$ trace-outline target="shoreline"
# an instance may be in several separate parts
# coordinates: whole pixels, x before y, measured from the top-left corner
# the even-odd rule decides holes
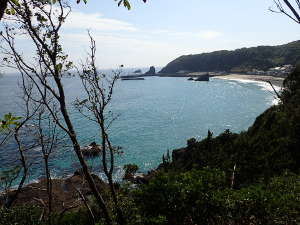
[[[276,90],[278,90],[282,89],[283,85],[283,82],[285,78],[272,76],[253,75],[234,74],[230,74],[228,75],[224,75],[211,77],[214,78],[227,80],[240,81],[247,81],[252,82],[265,84],[270,85],[266,82],[270,81]]]

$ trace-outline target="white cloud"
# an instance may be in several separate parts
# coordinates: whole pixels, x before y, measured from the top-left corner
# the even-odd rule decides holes
[[[110,34],[98,34],[94,33],[92,35],[96,42],[97,46],[97,51],[96,55],[99,66],[105,68],[114,68],[118,65],[123,64],[127,67],[145,66],[146,67],[153,65],[164,65],[174,58],[180,55],[181,48],[163,41],[151,40],[140,38],[130,37],[122,35]],[[62,36],[63,46],[67,49],[70,56],[75,62],[77,62],[84,58],[88,51],[89,41],[87,34],[81,34],[66,34]],[[162,54],[162,49],[164,53]]]
[[[138,30],[136,27],[129,23],[124,21],[113,19],[103,17],[101,14],[97,13],[93,14],[89,13],[84,13],[76,11],[72,11],[74,12],[71,12],[64,25],[65,28],[70,29],[90,29],[100,31],[128,31],[133,32]]]
[[[61,38],[64,51],[69,55],[71,60],[75,63],[85,59],[85,56],[89,50],[89,40],[87,30],[90,29],[91,33],[97,44],[97,59],[98,63],[101,68],[114,68],[118,65],[123,64],[127,67],[147,67],[151,65],[163,66],[178,56],[185,54],[192,54],[201,52],[211,50],[210,40],[218,37],[222,35],[220,32],[212,31],[199,30],[195,32],[183,30],[171,30],[162,28],[158,29],[137,28],[135,25],[125,21],[106,17],[102,14],[98,13],[86,13],[78,11],[72,11],[69,15],[63,27]],[[20,37],[21,44],[28,54],[28,60],[33,49],[30,45],[30,41],[24,37]],[[199,45],[197,40],[200,38],[205,39],[207,43]]]
[[[197,34],[197,36],[201,38],[210,40],[213,39],[220,38],[218,37],[222,36],[222,33],[215,31],[203,31]]]
[[[187,39],[194,38],[199,38],[203,39],[210,40],[218,38],[223,35],[221,32],[210,30],[205,30],[196,32],[186,31],[180,31],[162,30],[155,30],[151,32],[154,34],[163,34],[163,35],[175,38],[183,38]]]

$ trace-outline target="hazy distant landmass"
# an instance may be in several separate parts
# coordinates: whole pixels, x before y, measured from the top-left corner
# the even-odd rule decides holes
[[[192,72],[220,71],[233,72],[246,72],[253,69],[266,70],[272,67],[280,66],[286,64],[290,64],[295,65],[300,59],[300,40],[286,44],[275,46],[262,46],[247,48],[243,48],[232,51],[224,50],[206,53],[191,55],[184,55],[174,60],[161,70],[160,73],[176,73],[181,71]]]

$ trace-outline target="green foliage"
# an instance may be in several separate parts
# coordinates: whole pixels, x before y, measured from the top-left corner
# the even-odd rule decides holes
[[[10,129],[17,128],[20,124],[19,120],[23,118],[21,117],[17,117],[12,115],[12,113],[7,113],[9,114],[4,115],[4,119],[1,120],[0,125],[0,132],[3,131]]]
[[[79,211],[71,212],[66,213],[63,217],[61,217],[58,215],[54,215],[52,219],[52,224],[55,225],[80,225],[93,224],[86,210],[80,209]]]
[[[0,225],[38,225],[42,224],[39,220],[39,218],[41,214],[41,210],[37,208],[27,207],[15,207],[17,208],[9,209],[0,209]]]
[[[187,148],[190,149],[194,147],[196,143],[197,142],[195,138],[191,138],[187,140]]]
[[[135,164],[126,164],[125,166],[124,164],[125,176],[124,174],[124,179],[129,179],[133,177],[134,175],[138,170],[139,169],[137,165]]]
[[[234,164],[236,167],[235,186],[243,186],[264,179],[266,183],[272,177],[281,174],[284,170],[288,169],[294,172],[298,172],[300,168],[300,154],[299,150],[300,142],[300,94],[299,89],[300,71],[298,67],[285,81],[286,88],[282,95],[282,103],[276,106],[273,106],[257,117],[253,125],[245,132],[238,134],[233,134],[228,130],[214,138],[209,132],[207,138],[199,142],[188,144],[187,148],[174,151],[172,165],[175,170],[185,171],[194,168],[202,168],[207,166],[220,169],[226,172],[228,179],[232,175]]]
[[[131,9],[131,5],[129,1],[127,0],[116,0],[114,1],[118,1],[118,5],[119,7],[122,3],[123,5],[123,6],[129,10]],[[143,1],[145,4],[147,0],[143,0]]]
[[[135,200],[142,216],[145,224],[152,219],[165,218],[160,224],[249,224],[299,224],[300,218],[300,155],[299,151],[300,141],[300,66],[295,71],[284,81],[285,89],[281,94],[281,103],[268,109],[256,119],[255,123],[246,131],[239,134],[232,133],[228,130],[215,137],[209,130],[207,138],[198,142],[194,139],[188,140],[186,148],[173,151],[173,159],[167,170],[162,170],[147,184],[135,191]],[[230,188],[231,178],[234,182],[234,189]]]
[[[0,209],[0,225],[45,225],[49,224],[45,218],[41,220],[41,216],[43,212],[41,208],[26,206],[18,207],[20,206],[9,209]],[[93,224],[86,210],[84,209],[79,209],[79,210],[67,212],[63,214],[52,214],[51,219],[51,225],[82,225]],[[103,225],[105,224],[99,221],[98,225]],[[98,219],[100,220],[98,215],[97,217]]]
[[[226,180],[223,172],[215,169],[206,168],[203,170],[194,170],[184,173],[178,174],[162,173],[157,176],[147,185],[142,186],[140,189],[136,190],[136,201],[140,209],[143,218],[147,218],[146,221],[150,219],[165,218],[160,224],[180,225],[185,224],[285,224],[296,224],[297,219],[299,219],[300,201],[299,197],[300,189],[300,177],[294,174],[274,178],[268,186],[262,184],[252,185],[248,187],[237,190],[227,188]]]
[[[214,190],[218,191],[223,189],[225,185],[225,178],[224,173],[218,170],[206,168],[203,170],[193,170],[189,172],[180,174],[161,173],[151,180],[149,184],[143,186],[135,192],[137,204],[141,207],[141,212],[144,213],[143,218],[166,218],[169,224],[184,224],[186,219],[200,213],[203,214],[212,214],[215,212],[215,208],[208,201],[212,198],[211,194]]]
[[[192,55],[181,56],[168,64],[168,65],[161,70],[162,73],[174,73],[181,70],[196,71],[213,71],[244,72],[248,71],[252,69],[260,69],[265,70],[272,67],[279,66],[285,64],[291,64],[295,65],[300,59],[300,41],[295,41],[285,45],[275,46],[262,46],[250,48],[246,48],[238,49],[234,51],[218,51],[207,53]]]

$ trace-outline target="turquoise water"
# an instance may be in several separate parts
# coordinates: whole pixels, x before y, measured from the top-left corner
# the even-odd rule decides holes
[[[117,157],[116,177],[122,176],[121,166],[128,163],[135,163],[139,165],[141,173],[154,168],[161,162],[162,155],[169,150],[185,146],[188,138],[195,137],[200,140],[206,136],[208,128],[216,135],[227,129],[237,132],[247,129],[254,121],[256,117],[270,106],[274,100],[274,96],[269,90],[255,83],[247,83],[217,79],[213,79],[209,82],[194,82],[188,81],[184,78],[171,78],[149,77],[144,80],[128,81],[118,81],[112,103],[111,110],[120,117],[114,123],[110,131],[112,143],[123,148],[124,154]],[[92,123],[82,118],[75,110],[71,104],[76,97],[83,97],[79,79],[73,78],[64,80],[70,111],[82,146],[86,145],[93,141],[99,142],[97,127]],[[17,97],[18,89],[16,85],[17,76],[5,76],[0,79],[0,116],[7,112],[20,112]],[[51,163],[54,175],[61,176],[70,174],[79,166],[71,148],[65,146],[56,150]],[[5,148],[10,150],[0,150],[0,160],[2,169],[16,162],[17,155],[14,151],[14,144]],[[36,179],[43,175],[40,171],[41,164],[34,163],[31,170],[31,179]],[[94,169],[101,174],[101,169],[98,165],[99,159],[95,159],[88,162]],[[38,147],[33,157],[35,162],[37,162],[40,155]]]

